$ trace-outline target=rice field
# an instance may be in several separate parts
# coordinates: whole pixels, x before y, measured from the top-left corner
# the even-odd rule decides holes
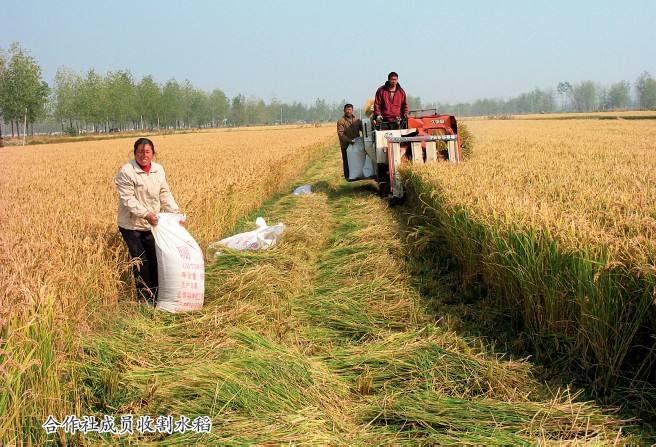
[[[60,381],[76,348],[78,334],[88,332],[121,302],[133,300],[129,258],[116,224],[117,195],[113,179],[119,168],[132,157],[133,138],[8,148],[0,149],[0,223],[0,341],[0,441],[3,433],[39,432],[43,429],[26,426],[26,421],[44,419],[49,413],[66,414],[72,412],[77,398]],[[188,228],[202,247],[224,236],[240,217],[292,182],[308,164],[325,151],[334,132],[332,128],[270,129],[265,132],[252,129],[154,137],[158,162],[164,166],[171,189],[183,212],[188,215]],[[13,440],[30,440],[19,436]]]
[[[476,136],[476,149],[472,157],[460,166],[441,164],[413,170],[407,173],[411,194],[418,198],[432,228],[425,227],[424,242],[431,240],[458,262],[462,288],[484,285],[497,308],[506,313],[515,329],[530,334],[538,347],[548,338],[560,340],[559,348],[583,373],[599,395],[604,395],[624,378],[653,390],[654,377],[656,256],[656,127],[652,120],[587,120],[493,121],[469,121],[469,128]]]
[[[123,243],[116,231],[117,196],[113,178],[120,167],[132,157],[132,139],[110,140],[3,149],[0,155],[3,166],[12,166],[0,173],[0,216],[3,226],[0,242],[3,248],[0,307],[5,312],[32,301],[38,293],[53,293],[59,305],[71,311],[88,302],[88,296],[80,296],[81,290],[105,304],[115,302],[119,297],[117,285],[120,281],[116,267],[123,258]],[[334,132],[332,128],[270,130],[266,132],[242,131],[154,136],[158,162],[164,166],[174,196],[189,220],[189,228],[202,247],[219,237],[245,213],[279,190],[280,186],[291,181],[327,143],[326,138]]]
[[[641,220],[622,227],[603,219],[589,223],[586,216],[601,216],[591,202],[608,193],[610,174],[593,177],[606,189],[579,198],[565,187],[595,173],[586,163],[609,169],[609,160],[621,160],[615,180],[625,179],[619,207],[606,206],[614,220],[652,203],[646,193],[639,207],[628,193],[635,163],[615,151],[598,149],[602,128],[594,122],[475,121],[469,126],[476,139],[475,154],[459,167],[441,164],[405,173],[429,223],[410,229],[418,208],[391,209],[376,196],[373,184],[343,182],[334,128],[240,130],[154,137],[158,162],[164,166],[174,197],[188,217],[188,229],[202,247],[229,234],[251,229],[256,215],[288,226],[280,244],[268,252],[226,252],[217,259],[207,258],[205,307],[197,313],[174,315],[137,305],[133,298],[127,251],[116,227],[115,173],[132,155],[132,138],[0,149],[1,166],[13,166],[0,174],[1,257],[0,262],[0,445],[112,445],[116,443],[162,445],[246,445],[272,443],[353,445],[611,443],[633,444],[645,441],[634,431],[638,423],[583,398],[575,386],[546,384],[528,359],[509,357],[482,338],[463,337],[450,328],[445,315],[435,315],[418,285],[424,278],[444,279],[427,263],[425,276],[414,277],[414,255],[459,259],[463,288],[485,277],[502,305],[515,306],[517,328],[562,332],[577,347],[576,356],[589,364],[600,386],[609,386],[625,363],[598,353],[633,343],[652,323],[629,298],[643,283],[651,248],[626,252],[618,239],[638,236]],[[210,417],[211,433],[98,434],[46,433],[41,426],[49,415],[135,416]],[[602,302],[609,290],[623,301],[605,306],[622,324],[633,316],[633,338],[607,338],[604,347],[591,344],[612,321],[590,303]],[[646,122],[612,123],[641,156],[650,152],[644,138],[656,139]],[[314,194],[302,197],[289,195],[293,185],[312,183]],[[592,297],[584,312],[570,302],[571,293]],[[496,231],[495,248],[479,242],[490,228]],[[517,159],[510,151],[524,150],[518,167],[502,170]],[[565,148],[551,131],[571,136]],[[645,165],[636,177],[651,185]],[[506,243],[510,233],[526,251]],[[580,278],[561,272],[572,264]],[[566,177],[559,184],[550,178],[560,172]],[[619,368],[606,375],[600,365]],[[543,240],[553,250],[542,256]],[[508,186],[519,178],[524,189]],[[508,197],[522,190],[519,200]]]
[[[348,184],[339,178],[341,164],[336,151],[330,152],[298,181],[314,185],[314,194],[302,197],[283,194],[237,224],[235,231],[251,228],[255,214],[287,224],[286,234],[274,250],[262,252],[226,252],[207,266],[206,305],[201,313],[174,315],[122,307],[82,341],[75,368],[82,413],[150,415],[164,414],[207,415],[212,419],[212,433],[202,434],[125,436],[125,441],[157,444],[249,445],[270,443],[359,445],[404,445],[458,443],[487,444],[567,442],[584,443],[637,442],[638,437],[625,433],[633,424],[581,399],[574,389],[553,390],[541,383],[527,361],[503,358],[483,345],[475,345],[436,324],[435,318],[427,314],[407,272],[404,260],[407,248],[403,241],[404,226],[366,184]],[[111,437],[91,434],[82,439],[91,444],[112,442]]]
[[[656,119],[656,112],[649,110],[619,110],[615,111],[589,112],[572,112],[550,113],[538,113],[532,114],[488,116],[466,117],[466,121],[481,120],[550,120],[579,120],[583,119],[604,120],[652,120]]]

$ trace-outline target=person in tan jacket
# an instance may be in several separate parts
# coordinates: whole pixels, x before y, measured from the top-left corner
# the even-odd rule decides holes
[[[152,141],[146,138],[139,138],[134,144],[134,159],[122,166],[115,178],[118,194],[118,226],[131,256],[140,259],[140,265],[134,264],[133,269],[138,297],[154,305],[156,301],[158,284],[157,271],[157,261],[154,238],[150,227],[158,224],[157,212],[179,212],[179,208],[173,197],[165,177],[165,173],[162,166],[152,161],[155,154],[155,147]]]
[[[343,162],[344,175],[347,180],[349,177],[348,161],[346,151],[349,145],[352,144],[354,139],[360,136],[360,131],[362,127],[361,121],[353,113],[353,105],[347,103],[344,107],[344,115],[337,121],[337,132],[340,144]]]

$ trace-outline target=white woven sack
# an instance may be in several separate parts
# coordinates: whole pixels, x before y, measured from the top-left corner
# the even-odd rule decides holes
[[[364,143],[361,137],[359,137],[354,139],[353,143],[349,145],[346,151],[349,170],[349,180],[355,180],[363,177],[363,170],[365,163],[366,154],[364,148]]]
[[[203,254],[198,244],[180,222],[185,219],[184,215],[172,213],[158,213],[159,223],[151,228],[156,244],[156,249],[158,269],[158,285],[157,308],[174,313],[198,310],[202,308],[204,301],[204,261]]]

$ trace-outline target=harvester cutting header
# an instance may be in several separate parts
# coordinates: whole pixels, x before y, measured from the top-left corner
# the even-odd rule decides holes
[[[337,124],[342,150],[345,178],[349,181],[376,179],[381,197],[400,201],[404,196],[403,186],[399,173],[399,167],[404,163],[420,164],[437,162],[441,160],[457,163],[462,160],[462,145],[455,116],[439,114],[436,109],[408,110],[405,92],[398,83],[398,75],[393,72],[388,75],[388,81],[377,90],[375,99],[369,101],[365,107],[365,112],[368,118],[361,121],[353,116],[353,107],[349,103],[345,107],[345,115]]]

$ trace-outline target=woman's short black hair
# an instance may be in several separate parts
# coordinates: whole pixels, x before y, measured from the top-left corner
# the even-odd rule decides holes
[[[154,155],[155,153],[155,146],[153,142],[150,139],[142,137],[142,138],[137,139],[134,144],[134,149],[133,153],[137,154],[136,153],[136,152],[139,146],[146,145],[150,145]]]
[[[398,74],[395,72],[393,71],[388,74],[388,80],[389,80],[393,77],[394,77],[398,78]]]

